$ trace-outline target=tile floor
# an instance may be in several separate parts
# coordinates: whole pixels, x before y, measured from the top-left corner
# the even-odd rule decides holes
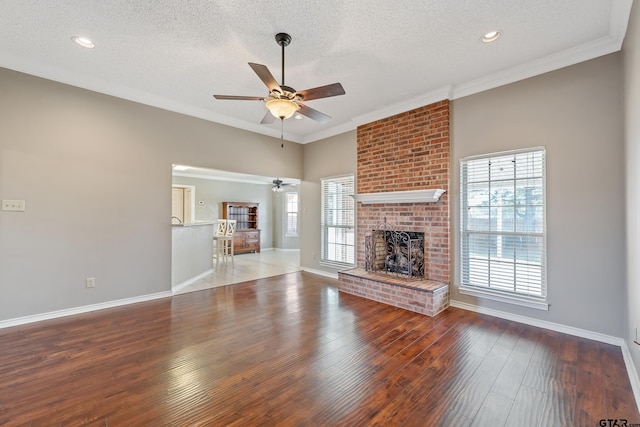
[[[213,272],[188,286],[177,291],[176,294],[180,294],[190,292],[232,284],[267,277],[298,271],[300,270],[299,251],[295,250],[279,250],[275,249],[256,253],[241,254],[234,257],[234,264],[229,261],[213,261]]]

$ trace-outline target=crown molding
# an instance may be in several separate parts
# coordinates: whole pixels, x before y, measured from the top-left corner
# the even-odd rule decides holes
[[[440,101],[444,99],[449,99],[452,91],[452,86],[448,85],[437,89],[426,94],[370,112],[353,118],[352,121],[358,126],[396,115]]]
[[[351,131],[356,130],[357,126],[353,121],[332,127],[324,129],[322,131],[302,137],[301,143],[304,144],[310,143],[319,140],[342,134]]]
[[[280,130],[238,119],[184,103],[175,101],[167,98],[114,83],[95,77],[17,57],[9,54],[0,54],[0,63],[2,67],[30,75],[98,93],[181,114],[205,120],[211,122],[275,138],[280,139]],[[290,134],[285,139],[292,142],[301,143],[302,137],[295,134]]]
[[[527,63],[473,80],[455,85],[445,86],[420,96],[389,106],[384,107],[353,118],[351,123],[345,123],[332,127],[325,128],[319,132],[305,136],[290,133],[287,140],[298,143],[307,143],[333,136],[353,130],[358,126],[418,108],[445,99],[456,99],[491,89],[612,53],[620,50],[627,30],[633,0],[614,0],[612,4],[608,36]],[[280,134],[278,130],[221,114],[217,114],[203,108],[195,107],[124,86],[111,83],[105,80],[7,54],[0,54],[0,62],[3,67],[58,82],[166,110],[194,117],[254,133],[280,139]]]
[[[621,45],[609,36],[572,48],[523,64],[477,79],[455,86],[453,90],[451,99],[461,98],[546,73],[560,69],[615,52],[620,50]]]

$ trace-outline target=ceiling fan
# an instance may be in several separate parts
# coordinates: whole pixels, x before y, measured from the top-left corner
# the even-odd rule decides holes
[[[284,70],[285,66],[285,47],[291,43],[291,35],[284,33],[278,33],[275,37],[276,43],[282,47],[282,83],[279,84],[265,65],[250,63],[248,64],[268,88],[270,93],[267,97],[243,96],[213,95],[215,99],[226,100],[245,100],[266,102],[268,111],[262,120],[261,124],[271,124],[277,117],[282,120],[290,118],[295,112],[324,124],[332,118],[331,117],[305,105],[302,101],[331,97],[345,94],[345,90],[340,83],[336,83],[305,90],[297,91],[291,87],[285,85]]]
[[[293,186],[296,184],[286,183],[284,182],[278,178],[277,178],[272,181],[273,182],[272,189],[273,192],[281,192],[283,191],[283,187],[288,186]]]

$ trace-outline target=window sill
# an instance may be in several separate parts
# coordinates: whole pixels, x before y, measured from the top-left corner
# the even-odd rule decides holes
[[[458,289],[460,294],[473,296],[492,300],[512,304],[526,307],[545,311],[549,311],[549,305],[545,302],[522,298],[516,296],[506,295],[494,292],[479,289],[459,286]]]
[[[322,260],[318,263],[322,266],[332,268],[337,270],[341,270],[350,269],[355,267],[355,264],[337,262],[331,261]]]

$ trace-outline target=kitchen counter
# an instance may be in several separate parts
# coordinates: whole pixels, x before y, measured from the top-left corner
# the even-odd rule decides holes
[[[181,224],[172,224],[172,258],[171,283],[173,288],[191,280],[211,270],[212,268],[213,244],[214,224],[209,222],[197,222],[199,223]]]

